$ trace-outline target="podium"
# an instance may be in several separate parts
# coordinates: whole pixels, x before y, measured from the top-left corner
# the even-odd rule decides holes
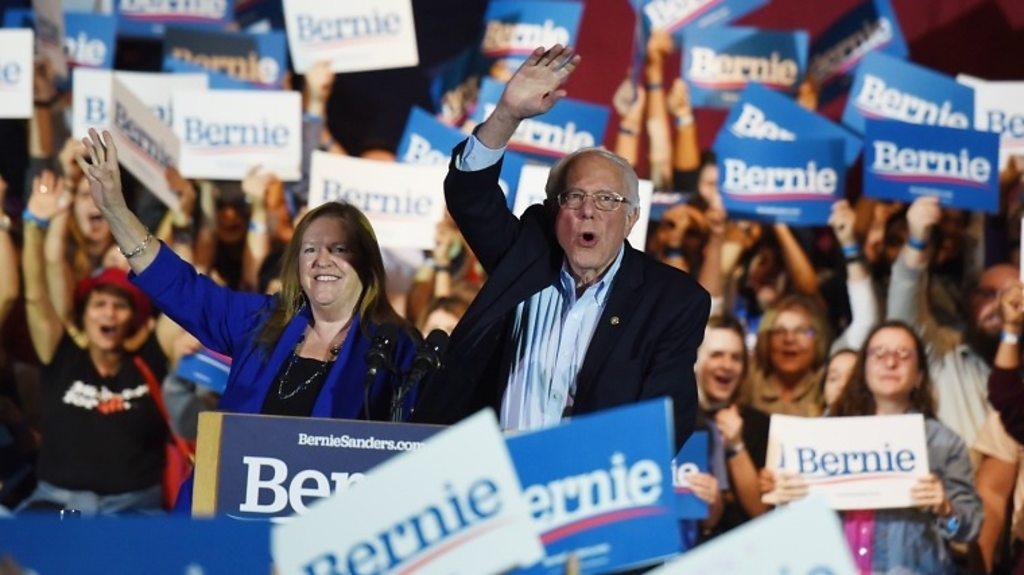
[[[307,418],[207,412],[200,415],[195,467],[192,514],[196,517],[227,516],[242,520],[280,521],[292,515],[304,513],[310,504],[359,482],[368,470],[395,455],[418,448],[428,437],[441,430],[442,426],[319,418]]]

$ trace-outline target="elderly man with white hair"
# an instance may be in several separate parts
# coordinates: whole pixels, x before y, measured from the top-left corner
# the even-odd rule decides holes
[[[550,171],[544,205],[533,205],[518,219],[508,208],[498,180],[504,149],[523,120],[546,112],[567,93],[561,87],[581,60],[569,47],[556,46],[548,50],[537,48],[509,81],[495,109],[470,138],[455,148],[445,185],[447,208],[489,276],[487,281],[452,335],[446,366],[422,391],[413,420],[451,424],[486,406],[495,409],[505,430],[527,430],[556,424],[568,415],[586,413],[662,396],[673,399],[676,444],[681,445],[693,430],[697,399],[693,366],[709,314],[710,297],[691,276],[656,261],[629,245],[626,238],[639,216],[638,179],[627,161],[601,148],[581,149],[561,159]]]

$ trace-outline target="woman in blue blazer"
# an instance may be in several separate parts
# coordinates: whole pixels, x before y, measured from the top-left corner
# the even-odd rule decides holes
[[[232,367],[219,409],[232,412],[298,416],[388,419],[393,381],[383,369],[368,389],[364,384],[366,369],[364,358],[380,325],[387,323],[405,324],[389,304],[384,289],[386,278],[379,247],[368,220],[355,206],[330,202],[311,211],[299,222],[282,258],[282,291],[274,296],[235,292],[212,282],[154,238],[126,205],[120,181],[116,149],[109,132],[99,135],[93,129],[84,141],[88,152],[77,159],[89,181],[92,197],[111,226],[116,241],[132,267],[132,281],[148,294],[160,309],[209,348],[232,358]],[[398,368],[407,367],[415,348],[410,332],[398,335],[394,358]]]

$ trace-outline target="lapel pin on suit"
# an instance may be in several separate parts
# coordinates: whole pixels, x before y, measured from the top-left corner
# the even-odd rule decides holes
[[[615,326],[619,325],[620,323],[620,318],[617,316],[612,316],[610,319],[610,325]]]

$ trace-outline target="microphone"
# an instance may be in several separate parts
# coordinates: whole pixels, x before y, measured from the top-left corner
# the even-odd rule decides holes
[[[440,369],[442,365],[442,358],[446,352],[449,341],[449,337],[447,333],[439,329],[434,329],[427,336],[414,357],[406,385],[411,388],[429,373]]]
[[[364,379],[364,415],[367,421],[371,419],[370,410],[370,391],[379,372],[383,369],[390,371],[394,371],[391,358],[393,356],[400,329],[396,324],[385,323],[378,326],[376,333],[373,338],[369,349],[364,356],[367,369]]]
[[[379,326],[372,340],[371,345],[364,358],[367,368],[365,379],[365,387],[370,388],[381,369],[392,369],[391,360],[399,333],[399,327],[391,323],[384,323]]]
[[[402,419],[402,403],[408,393],[429,373],[436,371],[442,367],[442,360],[448,346],[449,338],[448,333],[436,328],[429,333],[417,351],[413,359],[411,368],[404,382],[395,390],[392,400],[392,421],[399,423]]]

